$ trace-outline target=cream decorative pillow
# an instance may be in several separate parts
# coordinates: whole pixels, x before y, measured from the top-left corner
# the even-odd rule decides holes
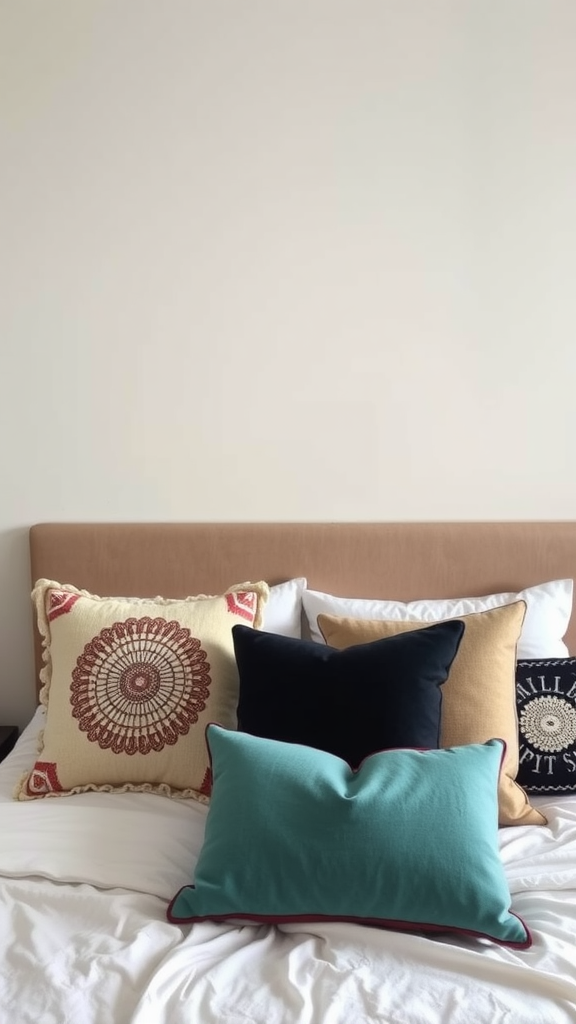
[[[507,743],[499,784],[499,825],[544,824],[545,817],[530,805],[527,795],[515,781],[519,765],[519,749],[515,686],[516,647],[522,628],[526,605],[522,601],[489,610],[457,617],[465,624],[465,631],[442,691],[440,746],[444,748],[488,741],[493,738],[503,739]],[[426,626],[426,622],[363,620],[325,615],[318,615],[318,626],[327,644],[338,649],[369,642]]]
[[[62,795],[90,790],[144,790],[169,796],[190,797],[206,802],[210,794],[210,777],[205,728],[211,720],[235,729],[239,685],[232,638],[232,626],[238,623],[259,628],[269,592],[267,583],[243,583],[216,597],[197,596],[184,599],[101,597],[49,580],[39,580],[32,593],[44,646],[41,700],[48,712],[36,763],[21,782],[15,795],[20,799]]]

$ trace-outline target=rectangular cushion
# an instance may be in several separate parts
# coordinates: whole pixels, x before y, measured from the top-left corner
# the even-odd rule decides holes
[[[532,941],[525,924],[510,910],[511,898],[498,849],[497,782],[502,752],[502,741],[424,752],[409,750],[380,752],[366,758],[356,772],[339,758],[314,748],[231,732],[211,724],[207,731],[213,774],[213,795],[207,818],[205,839],[196,868],[194,885],[184,886],[172,901],[167,912],[171,922],[188,923],[204,919],[273,922],[344,920],[416,932],[458,931],[526,949]]]

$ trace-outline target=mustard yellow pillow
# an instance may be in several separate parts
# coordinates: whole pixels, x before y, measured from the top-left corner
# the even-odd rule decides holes
[[[266,583],[243,583],[216,597],[197,596],[184,599],[101,597],[49,580],[39,580],[32,593],[44,648],[41,699],[48,711],[36,762],[20,783],[15,794],[20,799],[56,796],[91,790],[140,790],[206,801],[210,794],[210,775],[204,728],[211,720],[235,729],[239,686],[231,630],[236,623],[259,628],[269,591]]]
[[[493,738],[502,738],[507,745],[499,783],[499,825],[543,824],[546,820],[542,814],[531,806],[525,792],[515,781],[518,770],[519,747],[515,691],[516,646],[521,632],[526,605],[522,601],[485,611],[459,616],[465,624],[465,631],[447,680],[442,689],[441,748],[485,742]],[[327,644],[338,649],[425,627],[430,624],[419,621],[361,620],[320,614],[318,618],[318,626]]]

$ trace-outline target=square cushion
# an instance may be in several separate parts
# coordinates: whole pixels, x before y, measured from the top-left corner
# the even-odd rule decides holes
[[[237,585],[221,596],[174,599],[104,598],[49,580],[37,581],[33,596],[44,647],[41,700],[48,710],[36,764],[21,782],[16,795],[21,799],[62,795],[88,790],[144,790],[206,800],[209,794],[209,766],[204,735],[206,723],[215,719],[235,728],[238,682],[231,632],[233,625],[242,621],[248,630],[260,624],[269,589],[265,583]]]
[[[539,811],[532,808],[524,791],[515,781],[518,769],[518,727],[515,698],[515,678],[516,646],[521,629],[525,610],[524,601],[464,616],[465,632],[442,692],[440,746],[445,747],[486,741],[496,736],[505,740],[506,747],[499,787],[499,819],[501,825],[542,824],[546,821]],[[328,645],[341,649],[422,628],[422,622],[370,621],[319,615],[318,626]]]
[[[356,772],[336,756],[310,747],[264,739],[210,725],[207,731],[213,771],[213,795],[206,822],[205,839],[195,871],[195,884],[183,887],[168,906],[169,920],[179,923],[208,919],[274,922],[344,920],[408,931],[435,932],[453,930],[489,938],[499,943],[526,949],[532,941],[525,924],[510,911],[511,897],[498,851],[497,786],[503,742],[423,752],[408,750],[379,752],[365,759]]]
[[[334,650],[307,640],[296,640],[237,626],[232,631],[240,682],[238,712],[238,728],[255,735],[314,746],[335,754],[356,767],[364,757],[380,749],[403,746],[434,747],[438,745],[441,698],[440,687],[445,680],[464,631],[462,623],[456,620],[343,651]]]
[[[306,589],[302,596],[305,614],[312,639],[322,643],[322,638],[316,622],[320,613],[349,618],[412,621],[418,625],[450,618],[456,618],[519,601],[525,601],[526,612],[517,650],[517,658],[545,658],[568,657],[568,650],[563,640],[570,621],[573,595],[573,580],[561,579],[529,587],[517,593],[505,592],[476,597],[445,599],[423,599],[408,602],[345,598]]]
[[[520,750],[518,780],[528,792],[538,794],[576,793],[576,658],[518,661],[516,672],[516,694],[519,723]]]

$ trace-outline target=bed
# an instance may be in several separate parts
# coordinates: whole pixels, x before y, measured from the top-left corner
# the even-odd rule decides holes
[[[0,769],[0,1019],[16,1024],[185,1024],[564,1024],[576,1021],[576,785],[571,792],[576,691],[570,684],[576,640],[576,620],[569,617],[576,566],[576,522],[510,523],[138,523],[43,523],[30,529],[31,582],[52,600],[46,626],[35,615],[30,640],[35,645],[38,691],[51,665],[48,713],[42,701]],[[148,623],[174,619],[180,604],[151,617],[146,601],[226,594],[237,639],[278,643],[283,665],[304,654],[334,660],[411,651],[415,642],[451,644],[444,681],[428,686],[427,695],[447,692],[453,659],[476,623],[500,621],[500,610],[520,606],[534,633],[520,633],[525,671],[515,668],[513,721],[528,723],[519,756],[524,779],[538,780],[559,766],[558,785],[533,786],[526,800],[514,781],[517,759],[506,783],[522,804],[515,821],[502,825],[499,789],[509,749],[496,734],[498,776],[489,736],[439,749],[385,749],[365,758],[349,777],[360,778],[363,767],[401,774],[408,766],[424,789],[442,759],[474,750],[482,761],[487,808],[514,925],[520,920],[531,940],[501,941],[469,926],[426,929],[417,913],[408,920],[328,908],[326,913],[262,913],[259,921],[237,913],[201,913],[189,920],[175,897],[200,891],[199,863],[210,886],[211,863],[205,852],[210,818],[226,811],[218,779],[231,779],[226,798],[244,800],[245,790],[235,790],[234,768],[250,771],[252,753],[290,760],[299,742],[243,729],[260,698],[245,699],[239,729],[200,722],[209,761],[185,762],[186,777],[197,774],[192,793],[180,782],[174,758],[181,739],[161,746],[158,730],[137,737],[142,762],[161,756],[173,789],[144,776],[131,787],[121,775],[107,786],[75,773],[96,737],[107,758],[118,741],[95,716],[77,658],[71,671],[75,721],[71,721],[85,746],[76,748],[76,733],[47,729],[47,718],[58,711],[56,684],[64,631],[91,595],[138,597]],[[282,861],[283,849],[270,849],[243,826],[259,799],[256,781],[220,865],[220,873],[234,878],[240,859],[261,888]],[[401,824],[418,849],[427,900],[435,885],[429,865],[448,831],[459,845],[465,825],[454,829],[449,810],[432,835],[414,837],[410,816]],[[323,611],[322,628],[355,630],[370,622],[378,635],[332,645],[317,635],[319,607]],[[416,602],[410,628],[381,636],[374,622],[392,622],[401,603]],[[547,753],[536,733],[528,698],[544,701],[551,738]],[[430,618],[430,601],[508,594],[501,603],[438,605],[444,615]],[[550,627],[563,634],[542,648],[536,612],[543,600]],[[344,772],[344,759],[322,751],[310,771]],[[381,833],[367,833],[368,870],[379,871]],[[454,807],[475,827],[478,805],[459,790]],[[356,723],[363,682],[358,692],[347,682],[344,714]],[[206,662],[194,647],[198,702],[206,690]],[[318,849],[306,869],[312,874],[329,875]],[[387,805],[390,818],[383,845],[396,836],[396,805]],[[554,749],[555,709],[564,714],[561,737]],[[92,678],[104,654],[94,644],[90,649]],[[407,901],[419,892],[416,878],[402,889]],[[130,676],[131,696],[151,681]],[[277,809],[269,787],[264,817]],[[51,629],[51,659],[43,655],[47,629]],[[316,840],[307,833],[299,844],[304,853]],[[131,748],[123,748],[124,763],[137,763]],[[186,736],[192,717],[173,726]],[[266,585],[260,594],[246,585],[260,580]],[[45,752],[60,745],[61,762]],[[219,835],[213,829],[210,850],[218,849]],[[90,614],[99,615],[104,606],[91,603]],[[284,828],[286,809],[281,808],[278,829]],[[253,610],[262,595],[262,618]],[[331,856],[341,855],[338,838]]]

